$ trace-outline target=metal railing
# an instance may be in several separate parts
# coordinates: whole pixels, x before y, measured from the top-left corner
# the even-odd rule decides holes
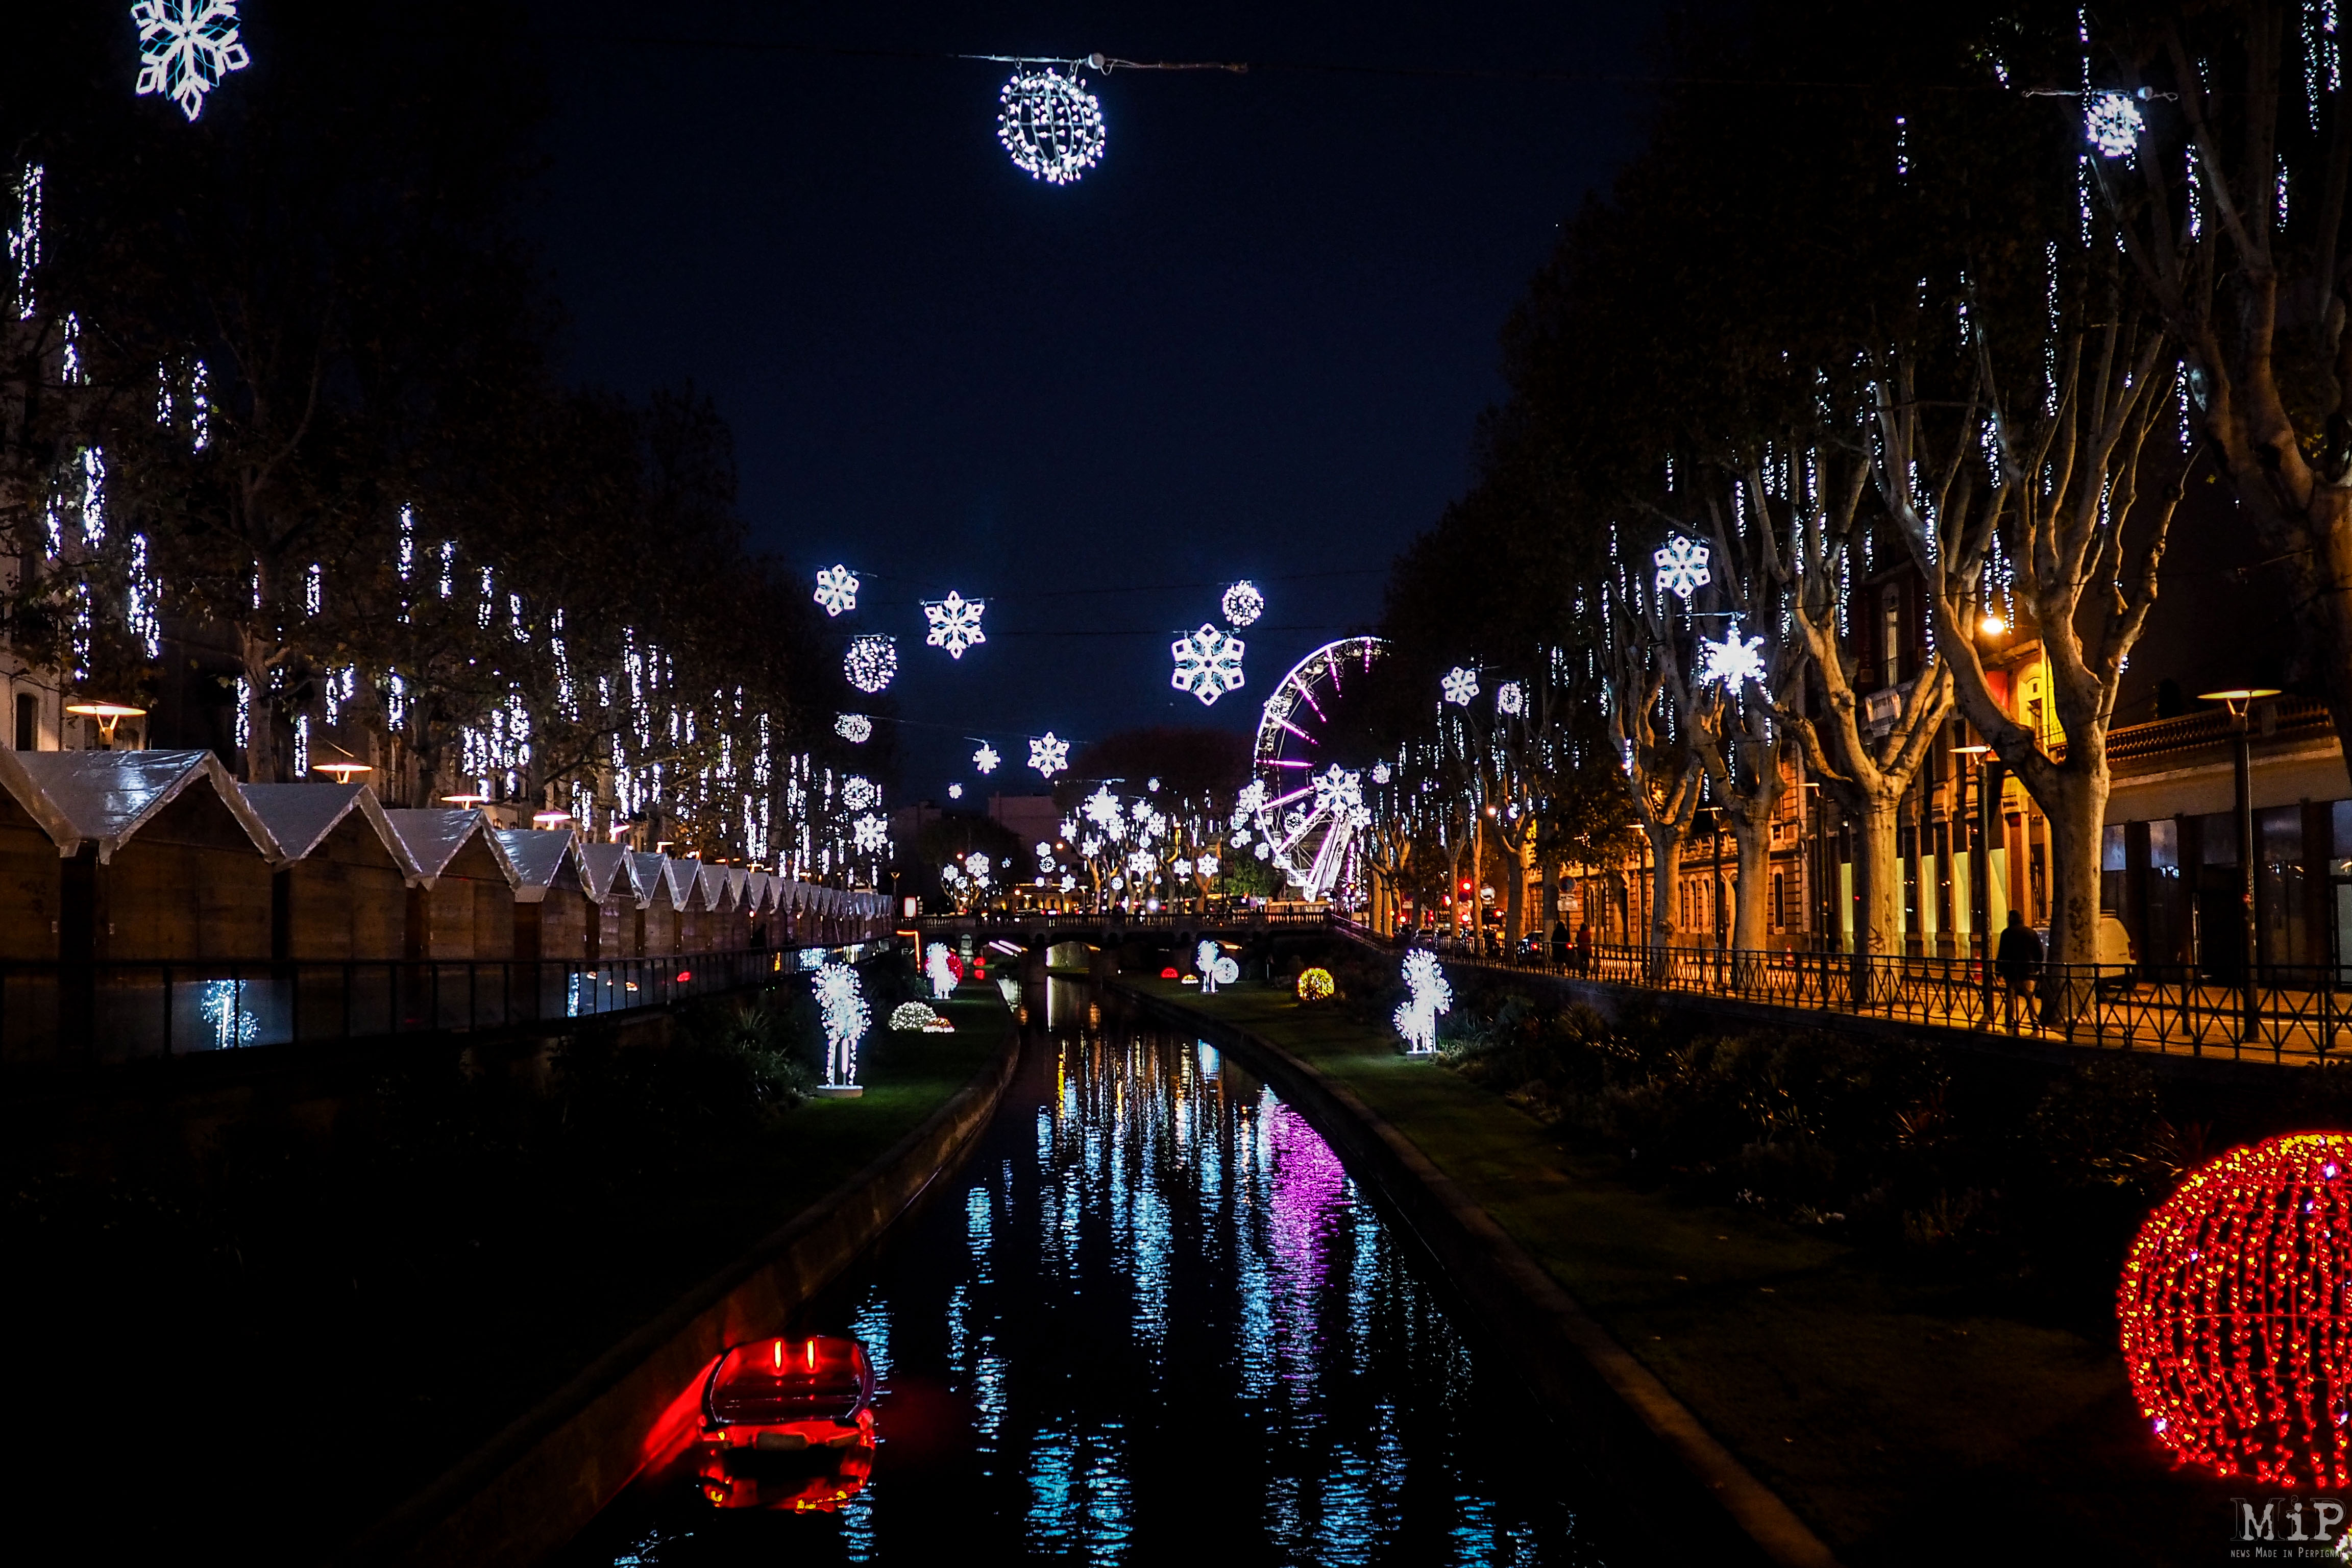
[[[578,961],[340,961],[0,963],[0,1063],[11,1069],[68,1068],[254,1047],[307,1045],[420,1035],[466,1033],[623,1013],[773,983],[839,956],[853,963],[896,946],[895,937],[841,947],[722,952]]]
[[[1701,994],[1798,1012],[1830,1012],[1931,1027],[1984,1032],[2095,1047],[2287,1063],[2352,1053],[2352,970],[2331,965],[2260,965],[2242,976],[2168,964],[2042,965],[2014,984],[1997,972],[1989,979],[1978,959],[1615,945],[1501,954],[1456,943],[1439,945],[1448,961],[1499,971],[1537,973],[1636,988]],[[1335,919],[1334,926],[1377,946],[1397,945],[1363,926]]]

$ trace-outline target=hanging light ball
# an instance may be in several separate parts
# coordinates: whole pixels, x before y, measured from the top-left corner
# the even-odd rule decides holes
[[[1024,65],[1018,69],[1000,92],[999,138],[1015,165],[1033,177],[1056,185],[1072,184],[1100,161],[1105,143],[1105,131],[1098,100],[1076,76],[1066,79],[1051,67],[1039,70]]]
[[[1226,588],[1220,607],[1227,622],[1236,627],[1245,627],[1258,619],[1265,608],[1263,594],[1248,580],[1242,580]]]
[[[854,687],[869,694],[878,693],[888,686],[897,673],[898,664],[894,638],[869,633],[856,637],[850,642],[845,658],[844,668],[845,677]]]
[[[2284,1488],[2352,1486],[2352,1135],[2326,1132],[2287,1135],[2236,1149],[2194,1172],[2146,1221],[2126,1257],[2117,1296],[2122,1350],[2136,1402],[2158,1441],[2179,1458],[2226,1476]]]

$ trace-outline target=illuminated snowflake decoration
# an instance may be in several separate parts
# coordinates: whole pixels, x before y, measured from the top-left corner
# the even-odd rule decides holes
[[[963,792],[961,783],[955,783],[948,786],[947,794],[950,800],[961,800]]]
[[[142,0],[131,7],[131,16],[138,27],[140,67],[134,95],[163,94],[175,101],[190,122],[199,117],[205,95],[229,72],[243,69],[250,63],[249,54],[239,39],[237,0]]]
[[[1242,660],[1245,646],[1242,640],[1204,623],[1198,630],[1180,638],[1171,645],[1175,665],[1171,682],[1172,689],[1195,696],[1204,705],[1212,705],[1222,696],[1244,685]]]
[[[1660,592],[1670,592],[1686,601],[1695,591],[1712,581],[1708,568],[1709,552],[1706,546],[1678,534],[1671,535],[1665,547],[1654,552],[1653,558],[1656,567],[1656,586]]]
[[[1077,884],[1075,875],[1066,873],[1060,877],[1058,885],[1061,890],[1066,893],[1075,889]]]
[[[1192,860],[1186,858],[1180,858],[1172,862],[1171,868],[1174,876],[1181,879],[1192,877],[1194,868]]]
[[[1068,763],[1069,742],[1057,739],[1050,731],[1041,739],[1032,739],[1029,742],[1029,765],[1049,779],[1056,773],[1066,770]]]
[[[844,564],[817,573],[814,600],[831,616],[835,617],[856,608],[860,584],[858,578]]]
[[[965,866],[966,871],[976,879],[985,882],[993,866],[989,857],[983,853],[972,853],[966,858]]]
[[[1219,858],[1213,853],[1203,852],[1195,858],[1193,869],[1202,878],[1213,878],[1217,875],[1220,864]]]
[[[1516,680],[1499,686],[1496,692],[1496,705],[1498,712],[1507,716],[1518,716],[1526,710],[1526,694],[1524,687]]]
[[[1317,814],[1345,816],[1361,807],[1361,779],[1360,773],[1342,769],[1335,763],[1312,780],[1315,795],[1315,809]]]
[[[1151,877],[1157,871],[1157,860],[1150,851],[1140,849],[1129,853],[1125,863],[1127,871],[1139,879]]]
[[[2105,92],[2093,98],[2085,116],[2085,134],[2094,150],[2108,159],[2126,157],[2135,153],[2145,127],[2143,112],[2132,98],[2123,93]]]
[[[1480,689],[1475,672],[1461,667],[1454,667],[1441,681],[1441,689],[1444,700],[1465,707],[1476,696]]]
[[[1084,801],[1081,809],[1087,819],[1102,829],[1105,834],[1115,837],[1124,830],[1123,812],[1119,802],[1105,784]]]
[[[864,811],[871,808],[878,802],[878,791],[871,782],[862,776],[853,774],[845,778],[841,787],[841,798],[845,808],[853,811]]]
[[[1393,775],[1391,766],[1384,760],[1375,763],[1371,771],[1373,782],[1377,784],[1385,784],[1391,782]]]
[[[845,713],[837,716],[835,728],[837,734],[853,743],[865,743],[873,735],[873,724],[870,718],[863,714]]]
[[[1225,591],[1220,605],[1224,618],[1234,627],[1245,627],[1258,619],[1264,612],[1265,604],[1263,595],[1246,579],[1234,584]]]
[[[1727,692],[1737,692],[1744,681],[1752,679],[1761,684],[1764,678],[1760,636],[1741,641],[1736,618],[1730,623],[1726,639],[1719,643],[1700,639],[1700,664],[1695,678],[1699,686],[1718,681]]]
[[[1001,762],[1001,757],[990,744],[983,742],[973,753],[973,763],[977,770],[984,775],[992,773]]]
[[[929,625],[926,640],[927,646],[942,647],[959,661],[966,648],[986,642],[981,623],[984,606],[983,600],[964,600],[960,594],[952,590],[942,602],[924,601],[922,607]]]
[[[886,636],[868,634],[853,638],[843,661],[845,676],[854,687],[869,694],[878,693],[887,688],[897,672],[898,661],[894,639]]]
[[[1107,138],[1098,100],[1076,77],[1065,78],[1051,68],[1041,70],[1024,65],[1007,82],[1000,92],[999,140],[1017,167],[1033,177],[1058,186],[1074,183],[1100,161]]]
[[[884,820],[867,813],[856,818],[853,826],[856,849],[861,853],[882,853],[887,847],[887,828]]]
[[[1160,787],[1160,781],[1159,777],[1153,776],[1147,779],[1147,792],[1156,793]]]
[[[1428,1055],[1435,1050],[1437,1016],[1450,1010],[1453,994],[1434,954],[1423,950],[1410,952],[1403,963],[1402,975],[1410,992],[1409,999],[1396,1009],[1392,1020],[1408,1045],[1408,1055]]]
[[[1076,818],[1072,816],[1065,816],[1059,825],[1059,837],[1065,840],[1074,839],[1078,837],[1078,829]]]

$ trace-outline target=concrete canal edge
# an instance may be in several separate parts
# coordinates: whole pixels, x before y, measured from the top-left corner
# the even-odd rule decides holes
[[[1230,1049],[1307,1116],[1354,1170],[1368,1178],[1462,1296],[1491,1339],[1512,1356],[1607,1491],[1633,1512],[1628,1540],[1656,1562],[1760,1561],[1787,1568],[1837,1568],[1834,1553],[1785,1502],[1753,1475],[1651,1371],[1612,1337],[1484,1210],[1405,1137],[1345,1087],[1259,1035],[1121,985],[1142,1007]]]
[[[799,1307],[833,1281],[921,1197],[935,1179],[954,1168],[995,1112],[1021,1056],[1021,1030],[1008,1015],[1004,1040],[991,1066],[913,1131],[838,1187],[690,1291],[376,1525],[335,1559],[348,1564],[461,1565],[534,1563],[567,1542],[622,1491],[641,1468],[656,1426],[683,1390],[729,1345],[774,1331]]]

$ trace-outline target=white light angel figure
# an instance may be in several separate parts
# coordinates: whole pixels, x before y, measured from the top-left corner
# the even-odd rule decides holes
[[[943,602],[924,601],[921,606],[929,624],[926,640],[927,646],[942,647],[958,662],[967,648],[987,641],[981,626],[984,604],[981,599],[966,600],[957,592],[951,590]]]
[[[1475,672],[1457,665],[1441,681],[1441,693],[1444,701],[1460,706],[1466,706],[1477,695],[1480,689]]]
[[[141,0],[130,9],[137,27],[141,58],[133,96],[162,94],[174,100],[189,122],[198,119],[205,95],[228,73],[247,68],[251,57],[239,38],[237,0]]]
[[[926,977],[932,988],[935,1000],[945,1000],[951,996],[958,984],[951,950],[943,942],[932,942],[925,950]]]
[[[1029,765],[1048,779],[1068,767],[1069,742],[1058,739],[1050,730],[1045,736],[1029,742]]]
[[[860,584],[858,578],[845,565],[837,564],[817,574],[814,601],[826,611],[830,618],[856,609]]]
[[[1417,950],[1407,954],[1402,973],[1409,990],[1409,999],[1396,1008],[1392,1020],[1407,1045],[1408,1056],[1425,1056],[1434,1052],[1438,1016],[1451,1010],[1452,991],[1433,953]]]

